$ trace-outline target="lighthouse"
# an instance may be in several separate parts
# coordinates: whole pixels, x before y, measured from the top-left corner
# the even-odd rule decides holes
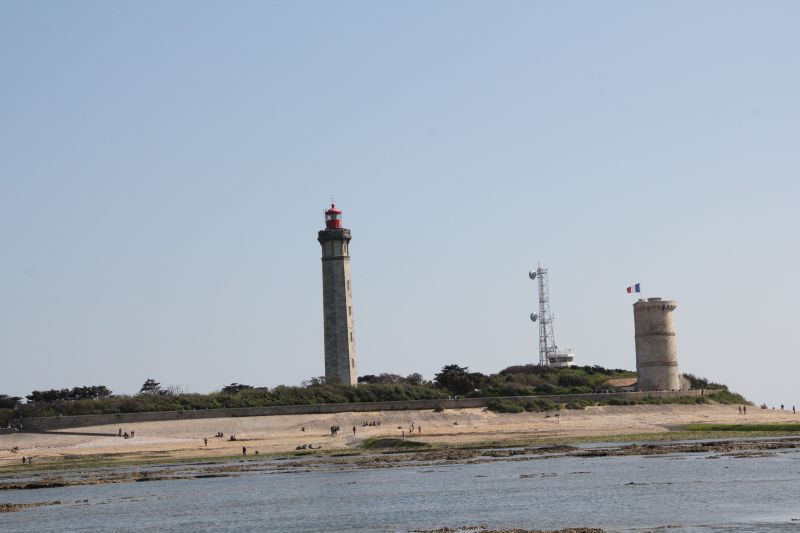
[[[318,240],[322,249],[322,260],[325,366],[326,383],[341,383],[351,385],[357,385],[356,356],[354,334],[349,246],[351,235],[350,230],[342,227],[342,212],[333,205],[325,212],[325,229],[318,231]]]

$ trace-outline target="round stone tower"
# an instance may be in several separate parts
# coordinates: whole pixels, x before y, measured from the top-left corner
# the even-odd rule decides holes
[[[637,390],[642,391],[671,390],[679,390],[681,386],[677,360],[673,313],[677,303],[673,300],[665,300],[655,297],[645,300],[640,300],[633,304],[634,313],[637,378]]]
[[[356,357],[352,303],[349,245],[351,238],[350,230],[342,227],[342,211],[332,205],[325,213],[326,228],[318,232],[318,240],[322,248],[323,299],[324,321],[325,371],[326,382],[357,385]]]

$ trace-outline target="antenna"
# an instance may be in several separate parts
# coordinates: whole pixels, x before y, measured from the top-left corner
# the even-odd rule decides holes
[[[537,269],[528,273],[531,280],[538,280],[539,314],[532,313],[529,317],[533,323],[538,321],[539,331],[539,366],[548,366],[549,362],[549,356],[554,355],[557,351],[557,346],[555,342],[553,327],[553,317],[550,310],[549,299],[549,290],[547,269],[543,268],[539,265]]]

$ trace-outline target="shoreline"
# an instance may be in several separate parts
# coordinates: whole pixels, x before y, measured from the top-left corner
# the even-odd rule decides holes
[[[122,427],[101,426],[41,433],[17,433],[0,435],[0,478],[12,474],[120,466],[213,463],[237,460],[312,457],[359,456],[416,451],[411,449],[393,450],[365,450],[363,444],[371,439],[398,439],[410,446],[416,443],[428,450],[461,450],[602,442],[628,442],[777,437],[793,432],[680,431],[690,424],[781,423],[800,422],[800,416],[787,411],[755,410],[746,416],[738,415],[735,405],[660,405],[608,406],[562,411],[557,418],[547,413],[498,414],[481,409],[462,409],[439,412],[402,411],[234,418],[135,423]],[[135,438],[125,439],[117,436],[120,429],[135,432]],[[22,464],[21,457],[33,457],[33,464]],[[342,427],[336,435],[330,434],[330,426]],[[408,435],[412,422],[416,431],[412,437]],[[221,439],[212,436],[220,431],[226,436]],[[314,450],[296,448],[311,444]],[[236,435],[236,441],[227,440],[230,435]],[[371,422],[381,425],[362,426]]]
[[[238,477],[251,474],[287,474],[320,471],[351,471],[381,468],[431,468],[444,465],[489,463],[499,461],[533,461],[568,457],[589,458],[620,456],[650,456],[698,453],[707,454],[709,459],[728,457],[740,459],[767,457],[790,450],[800,449],[800,435],[773,435],[765,437],[748,437],[731,436],[721,439],[702,434],[701,439],[689,441],[635,442],[623,435],[617,436],[622,442],[610,443],[596,440],[608,446],[585,446],[555,442],[510,447],[482,446],[405,449],[362,450],[358,453],[288,453],[259,457],[223,457],[210,460],[197,458],[181,461],[170,460],[160,464],[146,459],[141,462],[91,462],[80,464],[45,465],[40,468],[9,468],[0,473],[0,494],[8,490],[15,491],[135,482],[179,480],[224,477]]]

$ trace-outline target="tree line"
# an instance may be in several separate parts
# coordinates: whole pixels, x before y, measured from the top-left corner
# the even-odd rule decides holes
[[[597,366],[558,368],[530,365],[511,366],[493,374],[484,374],[456,364],[445,365],[429,382],[419,372],[405,376],[389,373],[360,376],[358,387],[326,382],[325,377],[313,377],[296,386],[262,387],[234,382],[210,394],[187,393],[177,386],[162,387],[161,383],[152,378],[145,380],[138,393],[133,395],[114,395],[107,386],[97,385],[35,391],[25,397],[26,403],[21,402],[22,398],[0,394],[0,428],[14,418],[25,417],[181,410],[361,402],[444,399],[455,397],[484,397],[527,396],[586,393],[601,390],[608,379],[635,376],[634,372]],[[707,389],[724,386],[690,375],[691,382]]]

